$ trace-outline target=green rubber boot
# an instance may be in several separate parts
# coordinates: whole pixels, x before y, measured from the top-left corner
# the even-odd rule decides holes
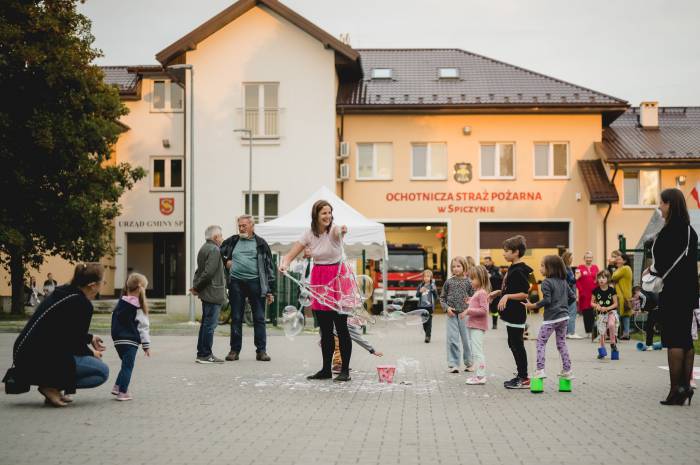
[[[530,383],[530,389],[532,393],[542,393],[544,389],[544,385],[543,380],[542,378],[531,378]]]
[[[560,377],[559,380],[559,392],[571,392],[572,390],[572,384],[571,379],[562,377]]]

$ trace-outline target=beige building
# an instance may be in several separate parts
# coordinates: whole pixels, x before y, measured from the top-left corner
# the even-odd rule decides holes
[[[444,274],[449,258],[463,254],[479,259],[491,254],[499,264],[502,239],[524,233],[531,249],[526,259],[537,270],[540,255],[571,249],[578,262],[585,251],[592,250],[599,265],[624,236],[628,247],[636,247],[655,209],[659,191],[670,186],[683,189],[693,209],[698,207],[690,192],[700,180],[700,108],[664,108],[651,101],[632,108],[625,100],[459,49],[353,49],[275,0],[240,0],[156,54],[157,65],[104,67],[107,82],[116,85],[130,113],[121,120],[126,129],[115,147],[113,159],[144,167],[150,174],[122,198],[122,214],[115,222],[116,256],[104,259],[109,268],[106,295],[117,293],[130,270],[141,271],[150,278],[149,296],[184,295],[192,272],[191,257],[203,240],[203,230],[210,224],[222,224],[226,235],[233,233],[235,217],[249,210],[262,222],[288,212],[321,186],[334,187],[342,198],[366,216],[386,223],[389,242],[421,256],[420,262],[404,264],[407,269],[433,268]],[[41,270],[31,270],[41,283],[50,270],[61,283],[70,279],[71,267],[59,258],[50,258]],[[250,143],[252,147],[252,211],[248,207]],[[10,295],[5,279],[1,279],[0,295]]]

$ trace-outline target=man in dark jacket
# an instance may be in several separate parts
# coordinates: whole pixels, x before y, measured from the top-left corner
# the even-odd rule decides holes
[[[197,266],[193,282],[193,286],[189,291],[198,296],[202,302],[202,317],[197,346],[197,363],[223,363],[223,360],[216,357],[212,354],[213,335],[218,323],[221,306],[226,303],[226,277],[223,264],[221,260],[219,247],[222,242],[222,231],[220,226],[209,226],[205,232],[206,243],[200,248],[197,257]]]
[[[256,348],[256,361],[271,361],[266,349],[265,303],[270,304],[275,300],[273,294],[275,287],[276,272],[272,259],[272,253],[266,241],[254,233],[254,221],[251,215],[242,215],[237,221],[239,234],[230,237],[224,241],[221,247],[221,256],[225,265],[229,272],[228,279],[229,300],[231,305],[231,330],[230,343],[231,349],[226,358],[227,362],[238,360],[242,345],[242,325],[245,301],[247,297],[252,309],[254,327],[254,341]]]

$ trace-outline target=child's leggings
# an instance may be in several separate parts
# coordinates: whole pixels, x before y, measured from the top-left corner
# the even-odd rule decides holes
[[[475,376],[482,377],[486,376],[486,371],[485,358],[483,348],[484,330],[473,328],[468,328],[469,340],[472,358],[472,362],[475,367]]]
[[[537,370],[543,370],[545,366],[545,354],[546,344],[552,333],[556,332],[556,344],[562,360],[563,371],[568,371],[572,368],[568,350],[566,343],[566,338],[568,322],[566,319],[555,323],[547,324],[543,324],[540,328],[536,344],[537,352]]]

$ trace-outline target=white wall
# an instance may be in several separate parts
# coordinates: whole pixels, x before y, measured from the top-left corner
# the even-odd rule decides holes
[[[149,171],[148,175],[122,196],[120,203],[122,207],[121,215],[115,220],[115,243],[116,247],[114,283],[115,288],[121,288],[126,279],[127,263],[126,232],[171,232],[184,231],[185,205],[185,196],[183,191],[151,191],[150,159],[154,156],[184,156],[184,112],[151,112],[152,85],[153,79],[142,79],[142,100],[124,102],[131,112],[120,120],[131,128],[121,135],[115,149],[117,162],[127,162],[134,166],[140,166]],[[173,198],[175,202],[174,211],[167,216],[160,211],[160,198]],[[163,147],[163,139],[169,139],[170,148]]]
[[[334,134],[336,86],[334,52],[324,48],[320,42],[267,9],[256,7],[197,45],[197,49],[187,53],[187,62],[194,65],[195,143],[195,248],[199,247],[204,229],[211,224],[223,225],[225,236],[234,232],[234,218],[243,212],[243,192],[248,190],[248,147],[233,130],[244,126],[242,83],[252,81],[279,82],[279,141],[271,145],[253,145],[253,191],[279,191],[279,214],[286,213],[323,185],[333,189],[335,185]]]

